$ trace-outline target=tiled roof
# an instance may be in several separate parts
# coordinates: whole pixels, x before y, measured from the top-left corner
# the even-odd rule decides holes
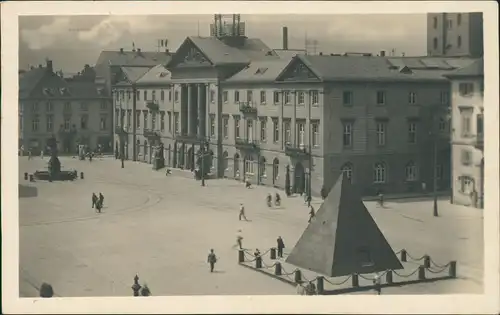
[[[159,84],[169,84],[171,81],[171,74],[163,65],[160,65],[156,66],[151,69],[139,79],[136,83],[139,85],[143,85],[152,84],[152,85]]]
[[[31,93],[41,80],[47,73],[47,68],[43,67],[41,68],[35,68],[25,72],[19,76],[19,98],[25,98],[29,97]]]
[[[297,55],[306,53],[306,50],[296,49],[289,50],[279,49],[274,49],[273,51],[278,57],[283,58],[290,59]]]
[[[454,77],[469,77],[480,76],[484,76],[484,59],[482,58],[477,60],[471,64],[465,67],[456,70],[446,75],[446,76],[451,78]]]
[[[194,43],[193,44],[201,50],[212,63],[216,65],[229,64],[245,64],[250,62],[250,58],[244,54],[238,49],[227,45],[221,41],[217,38],[213,37],[198,37],[192,36],[187,38]]]
[[[442,63],[441,67],[427,66],[425,62],[426,58],[416,58],[412,57],[404,58],[380,57],[376,56],[344,56],[301,55],[297,56],[310,68],[321,77],[321,79],[327,81],[357,80],[390,81],[395,80],[400,81],[429,80],[446,80],[443,75],[450,72],[453,68],[447,66],[446,57],[442,59],[446,64]],[[411,70],[402,74],[401,70],[406,67]],[[428,63],[432,60],[436,63],[436,59],[430,59]],[[469,64],[475,60],[469,59]]]
[[[272,82],[276,80],[278,76],[289,63],[292,58],[283,59],[278,59],[266,61],[256,61],[251,63],[245,68],[230,78],[225,81],[230,82]]]
[[[68,82],[68,87],[72,98],[86,99],[97,98],[107,97],[104,87],[100,87],[93,82],[79,81]]]
[[[126,77],[127,81],[131,82],[131,83],[135,82],[147,73],[151,68],[152,67],[121,67],[121,69]]]
[[[95,65],[107,64],[105,65],[124,66],[153,66],[166,63],[171,59],[173,53],[159,52],[151,52],[143,51],[139,52],[127,51],[102,51]]]

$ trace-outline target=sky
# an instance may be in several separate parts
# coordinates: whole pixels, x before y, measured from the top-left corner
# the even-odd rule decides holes
[[[85,64],[93,65],[102,50],[132,50],[132,43],[144,51],[157,51],[158,39],[169,39],[168,49],[175,51],[187,36],[209,36],[209,26],[213,19],[213,15],[146,15],[139,16],[82,15],[78,16],[20,16],[19,21],[19,69],[26,69],[31,65],[44,64],[46,58],[52,59],[56,69],[69,73],[75,73],[81,70]],[[382,50],[389,51],[395,48],[396,54],[415,55],[426,55],[426,14],[318,15],[260,15],[241,15],[241,19],[246,23],[246,36],[261,38],[270,48],[282,48],[282,27],[287,25],[289,36],[289,48],[303,49],[306,36],[318,41],[317,52],[330,53],[357,52],[366,52],[377,53]]]

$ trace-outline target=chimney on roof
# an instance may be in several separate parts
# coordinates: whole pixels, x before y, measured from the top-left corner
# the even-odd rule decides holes
[[[380,51],[380,55],[381,57],[385,57],[385,51]]]
[[[286,26],[282,28],[282,42],[283,40],[282,46],[283,44],[282,49],[284,50],[288,50],[288,29]]]
[[[53,71],[53,65],[52,60],[47,59],[46,62],[47,70],[51,72]]]
[[[123,54],[124,53],[124,49],[122,48],[120,48],[120,53]]]

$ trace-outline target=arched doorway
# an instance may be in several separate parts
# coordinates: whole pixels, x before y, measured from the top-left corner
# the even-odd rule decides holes
[[[168,166],[172,166],[171,163],[171,146],[169,143],[168,148],[168,152],[167,150],[168,157],[167,155]]]
[[[274,158],[273,163],[272,178],[273,176],[273,185],[276,185],[278,181],[279,171],[279,162],[278,158]]]
[[[178,152],[177,147],[178,146],[177,142],[174,142],[172,157],[173,157],[173,167],[176,168],[178,167],[177,163],[178,159],[177,152]]]
[[[136,161],[139,160],[140,152],[141,150],[140,149],[141,147],[140,140],[136,140],[136,155],[135,159]]]
[[[262,183],[266,177],[266,161],[265,157],[261,156],[259,162],[259,174],[258,172],[259,180],[259,184],[263,184]]]
[[[187,158],[186,165],[186,169],[193,171],[195,167],[194,162],[194,150],[192,146],[187,150]]]
[[[146,161],[147,161],[148,151],[148,144],[147,140],[144,140],[144,149],[143,147],[144,151],[144,155],[143,160]]]
[[[178,166],[178,167],[183,168],[184,168],[185,158],[185,144],[181,144],[179,151]]]
[[[299,194],[305,192],[305,174],[303,165],[299,162],[295,165],[294,174],[294,192]]]
[[[226,172],[228,169],[228,152],[226,151],[223,152],[222,170],[221,172],[218,172],[223,174],[223,177],[226,177]]]
[[[234,174],[233,174],[235,179],[239,179],[240,177],[240,157],[238,153],[237,152],[234,156],[233,163],[233,168]]]

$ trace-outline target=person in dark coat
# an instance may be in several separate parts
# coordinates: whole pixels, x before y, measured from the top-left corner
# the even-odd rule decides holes
[[[97,195],[94,193],[92,193],[92,208],[94,208],[96,206],[98,199]]]
[[[215,263],[217,262],[217,258],[214,252],[214,249],[211,249],[209,254],[208,257],[207,261],[210,265],[210,272],[213,272],[214,270]]]
[[[148,284],[144,284],[144,285],[141,290],[141,292],[140,290],[141,296],[151,296],[151,292],[148,286],[146,285]]]
[[[99,202],[101,206],[101,208],[103,207],[104,197],[102,194],[103,193],[99,193],[99,197],[97,198],[99,198]]]
[[[284,241],[283,240],[281,236],[279,236],[277,240],[277,249],[278,253],[277,253],[279,258],[283,258],[283,250],[285,247]]]
[[[315,211],[313,207],[311,205],[309,214],[310,216],[308,222],[309,224],[311,221],[315,216]]]
[[[96,208],[96,212],[101,213],[102,206],[102,202],[99,200],[98,199],[95,206]]]

